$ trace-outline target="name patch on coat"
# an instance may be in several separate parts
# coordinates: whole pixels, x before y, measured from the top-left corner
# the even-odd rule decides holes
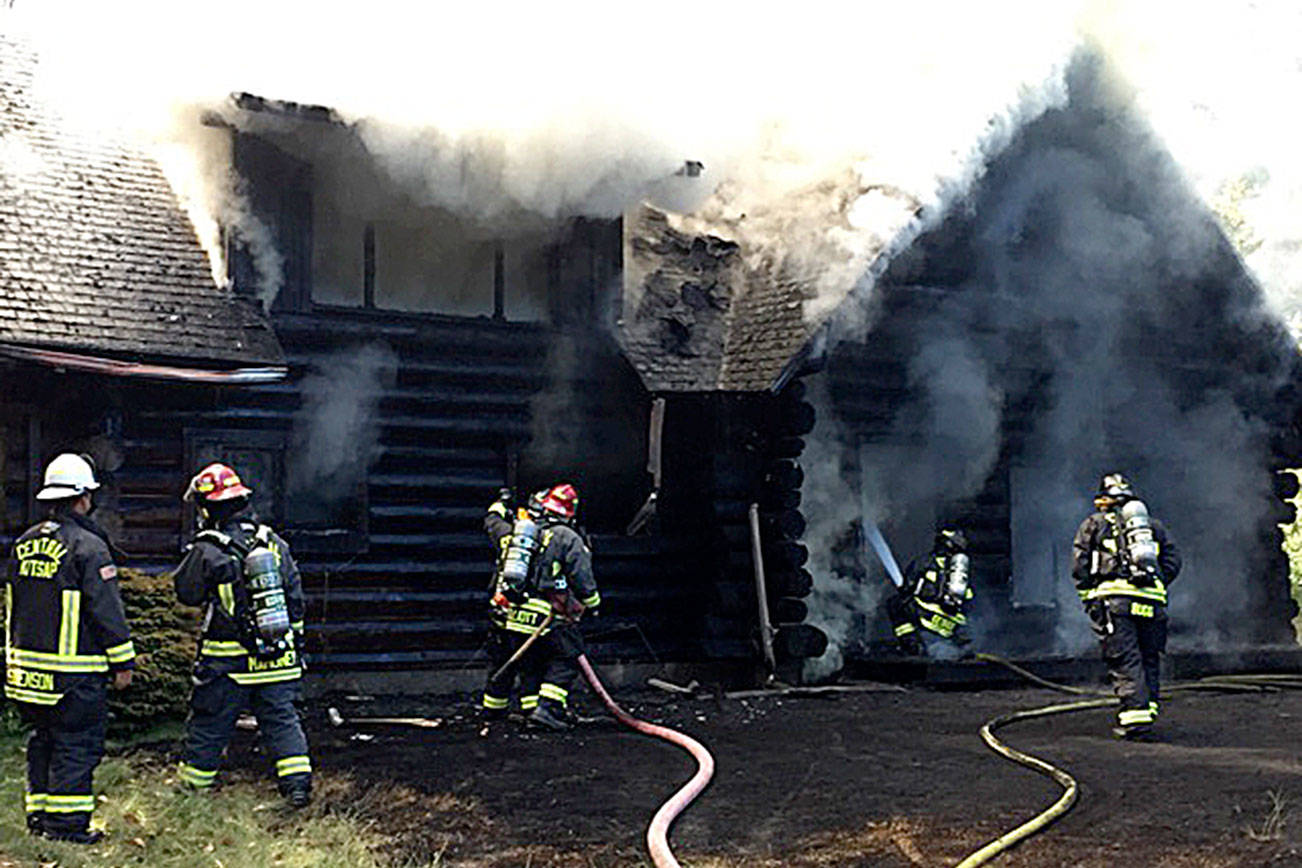
[[[116,566],[111,563],[100,568],[99,573],[102,580],[107,581],[117,577],[117,571]]]

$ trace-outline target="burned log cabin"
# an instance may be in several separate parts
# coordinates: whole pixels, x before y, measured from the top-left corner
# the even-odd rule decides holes
[[[879,243],[866,268],[848,280],[829,279],[739,218],[720,219],[727,205],[707,202],[698,215],[643,209],[628,225],[623,343],[649,390],[669,396],[667,431],[707,392],[762,413],[723,413],[751,450],[749,467],[771,487],[782,479],[789,498],[765,491],[769,510],[791,510],[792,562],[801,579],[769,586],[779,617],[815,627],[830,639],[827,651],[786,674],[825,678],[852,661],[879,659],[892,650],[884,602],[892,592],[885,572],[862,538],[865,516],[881,525],[902,563],[927,551],[936,521],[955,522],[967,529],[974,551],[976,648],[1024,654],[1092,653],[1092,638],[1070,579],[1072,538],[1103,472],[1123,470],[1175,535],[1187,563],[1172,596],[1173,647],[1199,650],[1294,642],[1288,565],[1279,525],[1291,521],[1295,478],[1282,470],[1299,465],[1298,349],[1214,219],[1099,59],[1084,51],[1069,66],[1067,99],[988,149],[974,185],[930,214],[890,183],[858,183],[823,212],[813,208],[801,217],[836,233],[849,228],[848,205],[864,194],[881,196]]]
[[[573,220],[562,226],[510,222],[506,233],[414,200],[379,172],[354,131],[327,110],[239,95],[203,124],[204,147],[240,175],[252,225],[228,227],[219,280],[157,164],[128,145],[80,137],[42,104],[31,85],[39,60],[18,43],[5,42],[0,121],[5,143],[0,251],[0,375],[3,379],[3,532],[9,540],[36,515],[31,497],[45,463],[60,450],[87,451],[96,458],[105,482],[97,514],[129,553],[129,566],[160,573],[175,563],[194,523],[179,497],[191,472],[211,460],[229,461],[255,490],[255,507],[289,539],[303,571],[309,600],[308,643],[316,679],[333,688],[426,691],[475,684],[491,556],[481,526],[484,510],[504,485],[522,494],[564,478],[578,485],[607,605],[590,638],[596,659],[624,665],[716,661],[745,670],[757,657],[755,618],[745,581],[729,588],[714,577],[744,550],[748,472],[713,460],[712,443],[675,429],[662,446],[652,399],[613,339],[623,245],[620,220]],[[648,455],[671,466],[671,482],[658,491]],[[721,547],[712,518],[717,500],[732,535]]]
[[[632,664],[718,663],[739,678],[763,665],[750,511],[755,504],[775,659],[784,678],[821,677],[881,649],[885,580],[862,548],[861,517],[874,516],[905,558],[921,551],[936,519],[963,522],[976,543],[978,642],[1021,652],[1079,650],[1081,624],[1063,596],[1065,547],[1102,469],[1126,468],[1190,553],[1189,596],[1176,595],[1177,635],[1227,643],[1281,641],[1293,611],[1275,523],[1286,518],[1277,468],[1296,465],[1293,343],[1262,308],[1259,289],[1154,139],[1085,64],[1075,66],[1069,103],[1038,118],[990,156],[981,181],[942,215],[926,215],[887,182],[873,187],[893,217],[865,280],[817,281],[727,222],[642,208],[620,220],[538,221],[523,214],[492,220],[431,203],[381,171],[356,130],[328,110],[240,95],[204,123],[208,148],[242,177],[250,213],[265,235],[229,227],[226,283],[218,282],[158,169],[142,155],[70,144],[36,108],[13,61],[3,69],[5,140],[31,149],[33,171],[17,172],[6,148],[0,266],[5,332],[5,533],[30,519],[34,474],[59,449],[89,449],[109,482],[102,512],[141,567],[160,572],[174,563],[191,522],[177,498],[190,472],[206,460],[231,461],[257,490],[257,508],[290,539],[305,573],[314,677],[326,687],[425,691],[473,685],[491,558],[479,522],[502,485],[522,493],[563,478],[578,484],[607,611],[589,632],[595,660]]]

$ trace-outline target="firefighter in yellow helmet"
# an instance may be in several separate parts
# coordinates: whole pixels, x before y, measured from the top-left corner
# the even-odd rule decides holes
[[[33,728],[27,747],[26,817],[29,831],[49,838],[91,845],[103,837],[89,826],[95,802],[92,790],[92,775],[103,755],[107,713],[106,686],[124,689],[130,684],[135,654],[118,589],[114,549],[104,531],[90,518],[97,483],[92,463],[83,455],[61,454],[49,463],[37,500],[49,506],[48,516],[18,537],[6,574],[6,696],[16,702],[20,715]]]
[[[1125,739],[1147,736],[1158,715],[1160,695],[1159,672],[1167,635],[1167,588],[1181,570],[1181,556],[1163,524],[1148,515],[1147,506],[1138,497],[1129,480],[1119,472],[1104,475],[1094,499],[1096,511],[1083,521],[1073,541],[1073,578],[1099,642],[1120,704],[1114,734]]]

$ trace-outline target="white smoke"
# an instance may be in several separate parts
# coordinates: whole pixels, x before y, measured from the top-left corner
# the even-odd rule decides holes
[[[836,420],[825,377],[811,378],[808,399],[816,409],[816,426],[807,439],[800,463],[805,474],[801,490],[801,509],[808,521],[802,540],[809,552],[808,568],[813,578],[813,588],[806,600],[808,608],[806,622],[819,628],[830,638],[824,655],[805,662],[803,677],[809,681],[820,681],[842,669],[846,649],[866,632],[865,617],[877,611],[889,590],[889,581],[881,570],[872,571],[873,563],[854,558],[837,558],[837,553],[854,544],[856,524],[860,517],[860,491],[852,484],[854,441],[849,432]]]
[[[195,142],[196,107],[221,110],[233,90],[332,107],[351,124],[383,170],[415,200],[506,228],[525,215],[554,219],[616,215],[646,196],[655,196],[686,158],[707,164],[697,198],[725,185],[712,207],[754,240],[788,239],[779,267],[813,267],[816,285],[829,260],[840,265],[826,280],[838,291],[810,299],[807,312],[817,319],[904,227],[903,242],[936,214],[969,186],[986,158],[1020,124],[1061,99],[1060,68],[1082,37],[1104,45],[1161,137],[1207,197],[1248,172],[1265,179],[1243,210],[1262,243],[1248,259],[1285,315],[1302,311],[1296,206],[1302,191],[1293,105],[1302,93],[1302,8],[1290,2],[1032,2],[808,3],[794,16],[788,9],[738,2],[615,7],[592,0],[554,4],[441,4],[316,2],[183,4],[152,0],[108,4],[83,0],[19,0],[0,23],[33,34],[45,58],[43,83],[83,124],[121,127],[190,156],[189,167],[172,158],[168,172],[210,216],[232,225],[256,252],[267,239],[241,218],[237,188],[205,167],[205,145]],[[820,185],[846,194],[834,204],[805,192]],[[276,282],[277,263],[261,253],[264,284]],[[800,217],[827,229],[804,242]],[[678,185],[676,211],[691,204]]]
[[[731,179],[742,183],[735,205],[748,207],[867,162],[886,164],[924,206],[938,196],[938,178],[954,176],[951,165],[966,160],[970,135],[1016,99],[1021,82],[1041,82],[1069,45],[1070,16],[1009,3],[1005,12],[941,2],[907,10],[879,5],[813,4],[797,14],[750,4],[663,3],[649,9],[594,3],[488,6],[377,2],[360,11],[354,4],[228,2],[219,6],[142,1],[111,4],[65,0],[19,0],[7,23],[30,32],[43,56],[42,88],[76,120],[92,128],[120,127],[174,151],[167,168],[187,197],[260,249],[257,229],[241,223],[238,190],[211,167],[205,144],[195,141],[196,107],[216,110],[230,122],[227,95],[236,91],[332,107],[349,124],[393,183],[414,199],[506,230],[527,215],[560,221],[574,215],[615,216],[644,197],[659,198],[685,158],[706,163],[706,182],[671,186],[677,206]],[[848,235],[873,235],[868,206],[848,208]],[[264,284],[275,285],[275,261],[265,260]],[[190,154],[188,168],[175,155]]]
[[[304,401],[294,420],[293,447],[287,465],[290,498],[313,518],[329,518],[336,505],[353,498],[365,481],[366,470],[379,454],[379,401],[395,380],[399,359],[387,344],[369,344],[337,351],[316,361],[299,386]]]
[[[233,227],[260,259],[264,288],[276,285],[278,268],[229,179],[206,169],[205,145],[195,142],[196,107],[221,110],[233,90],[332,107],[355,129],[382,169],[416,200],[508,227],[524,214],[559,220],[573,215],[612,216],[662,188],[685,158],[707,164],[698,197],[725,185],[716,207],[756,239],[790,239],[778,267],[814,267],[816,286],[828,259],[844,265],[826,278],[837,292],[809,300],[808,313],[817,319],[905,223],[902,244],[920,228],[901,218],[915,212],[924,224],[970,185],[987,155],[1019,124],[1056,102],[1061,65],[1082,37],[1104,45],[1157,131],[1206,197],[1248,173],[1265,180],[1242,209],[1262,243],[1248,259],[1284,315],[1302,312],[1297,205],[1302,189],[1293,106],[1302,94],[1302,8],[1291,2],[1033,2],[806,3],[799,10],[736,2],[616,6],[589,0],[548,4],[442,4],[317,2],[182,4],[162,1],[18,0],[0,24],[32,34],[45,58],[42,83],[81,123],[125,128],[190,160],[169,159],[169,174],[206,215],[195,217],[202,233],[216,219]],[[847,194],[831,208],[817,195],[805,226],[826,225],[805,251],[800,233],[804,190],[829,184]],[[678,185],[676,211],[691,204]]]

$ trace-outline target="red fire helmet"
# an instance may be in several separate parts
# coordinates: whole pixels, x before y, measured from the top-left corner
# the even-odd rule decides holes
[[[243,484],[235,471],[228,466],[220,463],[213,463],[204,468],[192,478],[184,496],[186,502],[199,499],[210,503],[214,503],[251,495],[253,491]]]
[[[563,483],[557,485],[546,491],[542,499],[541,506],[543,510],[567,521],[572,520],[576,515],[579,499],[578,492],[571,484]]]

